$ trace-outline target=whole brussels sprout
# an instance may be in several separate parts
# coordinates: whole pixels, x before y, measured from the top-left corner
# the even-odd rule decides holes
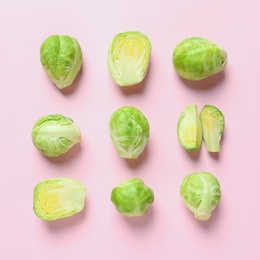
[[[54,178],[45,180],[37,184],[34,190],[33,197],[33,209],[37,217],[43,220],[47,221],[51,221],[71,216],[83,210],[85,205],[86,189],[82,184],[74,179],[70,178]]]
[[[225,119],[223,114],[217,107],[210,105],[205,105],[202,109],[200,115],[202,126],[203,138],[205,142],[207,151],[210,152],[219,152],[220,150],[220,146],[221,136],[223,135],[225,126]]]
[[[136,159],[143,151],[145,147],[149,140],[149,124],[146,118],[141,111],[134,107],[128,106],[124,106],[114,112],[110,118],[109,125],[110,135],[113,143],[117,151],[121,157],[131,159]]]
[[[208,77],[224,70],[226,66],[227,62],[227,52],[221,47],[214,43],[209,40],[203,38],[197,37],[191,37],[180,42],[175,48],[173,52],[173,64],[177,73],[182,77],[189,80],[197,81]]]
[[[139,32],[129,31],[117,34],[113,39],[109,47],[108,54],[108,68],[111,75],[116,84],[122,87],[124,87],[139,84],[145,77],[149,67],[151,52],[151,44],[149,39],[143,34]]]
[[[112,191],[111,196],[111,200],[117,209],[122,215],[130,217],[134,216],[139,217],[137,216],[142,216],[146,214],[150,206],[154,200],[154,194],[151,188],[150,188],[144,184],[143,180],[137,178],[133,178],[125,181],[121,183],[116,187]]]
[[[183,199],[185,204],[188,208],[188,209],[194,213],[196,219],[203,221],[208,220],[211,216],[212,212],[218,204],[220,202],[221,196],[220,186],[218,181],[215,176],[208,172],[197,172],[188,175],[184,179],[181,185],[180,193]]]
[[[41,117],[35,124],[32,131],[32,139],[33,143],[38,150],[43,154],[50,157],[56,157],[67,152],[71,147],[77,143],[79,143],[81,139],[81,135],[79,127],[74,124],[73,120],[62,115],[58,114],[50,115]]]
[[[202,128],[199,115],[197,109],[197,105],[189,105],[191,106],[186,106],[185,109],[180,116],[178,121],[177,130],[178,138],[181,144],[186,150],[195,151],[200,149],[202,142]]]
[[[52,35],[45,40],[41,46],[40,51],[40,59],[43,67],[52,82],[60,89],[66,88],[72,84],[77,75],[81,68],[82,62],[82,53],[81,48],[78,42],[75,38],[69,36],[63,35]]]

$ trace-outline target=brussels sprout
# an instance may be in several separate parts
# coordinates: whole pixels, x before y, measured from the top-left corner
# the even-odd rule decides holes
[[[122,215],[130,217],[133,216],[142,216],[146,214],[150,206],[154,200],[154,194],[151,188],[150,188],[144,184],[143,180],[137,178],[133,178],[125,181],[121,183],[116,187],[112,191],[111,196],[111,200],[117,209]]]
[[[173,52],[173,64],[177,73],[182,77],[186,79],[195,81],[203,79],[215,74],[225,69],[227,62],[227,52],[221,47],[214,43],[209,40],[198,37],[191,37],[179,43],[175,48]]]
[[[197,109],[197,105],[189,105],[191,106],[186,106],[185,109],[180,116],[178,122],[177,128],[178,138],[182,146],[186,149],[191,151],[195,151],[200,149],[202,142],[202,129],[199,115]]]
[[[73,145],[80,142],[81,138],[80,129],[74,123],[71,119],[59,114],[55,114],[53,115],[49,115],[41,117],[35,124],[32,131],[32,140],[36,148],[43,154],[50,157],[56,157],[67,152]]]
[[[205,142],[207,151],[212,152],[219,152],[220,150],[220,143],[221,137],[224,132],[225,123],[225,119],[224,116],[220,110],[214,106],[210,105],[205,105],[202,109],[200,114],[201,122],[202,126],[203,138]]]
[[[211,173],[207,172],[197,172],[189,175],[185,177],[183,181],[181,186],[180,193],[184,200],[184,202],[188,209],[194,213],[196,219],[203,221],[208,220],[211,216],[212,212],[218,204],[221,198],[220,186],[218,181]]]
[[[45,40],[41,46],[40,51],[40,59],[43,67],[52,82],[60,89],[66,88],[72,84],[77,75],[81,68],[82,62],[82,53],[81,48],[78,42],[75,38],[69,36],[63,35],[52,35]]]
[[[140,83],[145,77],[149,66],[151,51],[151,44],[149,39],[143,34],[139,32],[127,31],[129,32],[118,33],[113,39],[109,47],[108,56],[108,68],[111,75],[116,84],[123,87],[134,85]]]
[[[110,135],[113,143],[117,151],[121,157],[131,159],[136,159],[143,151],[145,147],[149,140],[149,124],[146,118],[141,111],[134,107],[128,106],[124,106],[114,112],[110,118],[109,125]]]
[[[41,219],[46,221],[50,221],[68,217],[73,215],[83,210],[85,203],[86,190],[84,186],[79,182],[74,179],[70,178],[54,178],[52,179],[45,180],[37,184],[34,190],[33,199],[33,209],[36,215]]]

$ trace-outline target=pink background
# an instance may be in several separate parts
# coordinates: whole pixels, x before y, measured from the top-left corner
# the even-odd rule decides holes
[[[211,1],[206,0],[158,1],[144,0],[120,1],[90,0],[58,1],[2,0],[0,4],[1,46],[0,72],[1,76],[1,170],[0,195],[1,201],[0,220],[1,240],[0,259],[83,259],[176,259],[180,260],[193,259],[242,259],[255,260],[260,259],[259,237],[260,225],[259,159],[260,133],[259,113],[260,109],[259,84],[260,66],[260,4],[259,0],[239,1],[227,0]],[[121,89],[114,84],[108,72],[106,61],[108,46],[115,33],[136,29],[150,37],[152,45],[151,65],[146,80],[137,88]],[[217,155],[210,155],[203,146],[200,152],[190,153],[184,150],[177,140],[176,127],[178,118],[185,106],[197,103],[199,110],[206,104],[216,105],[224,114],[226,119],[226,128],[221,145],[222,151]],[[40,180],[57,177],[72,177],[82,182],[87,188],[86,207],[84,211],[70,218],[47,223],[37,218],[32,210],[33,188]],[[229,60],[225,72],[200,82],[192,83],[179,78],[172,67],[172,52],[178,42],[190,36],[202,36],[215,42],[227,49]],[[50,82],[40,64],[39,51],[41,43],[51,34],[66,34],[74,37],[80,42],[83,53],[83,68],[74,85],[61,92]],[[143,111],[149,121],[151,129],[149,145],[140,158],[134,161],[127,161],[118,156],[109,137],[108,124],[109,116],[122,105],[132,105]],[[42,115],[60,113],[73,119],[81,129],[82,142],[67,154],[55,159],[50,159],[41,155],[31,143],[31,130],[36,120]],[[180,185],[185,175],[198,171],[209,171],[218,178],[222,189],[222,199],[209,222],[198,222],[185,207],[179,194]],[[141,177],[155,192],[155,202],[146,216],[138,219],[122,217],[115,209],[110,200],[111,189],[120,182],[131,177]]]

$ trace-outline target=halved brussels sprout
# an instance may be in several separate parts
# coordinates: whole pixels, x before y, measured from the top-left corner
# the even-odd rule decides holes
[[[202,126],[203,138],[205,142],[207,151],[210,152],[219,152],[220,150],[220,143],[221,137],[224,132],[225,123],[225,119],[224,116],[220,110],[214,106],[210,105],[205,105],[202,109],[200,114],[201,122]]]
[[[149,66],[151,53],[151,44],[149,39],[143,34],[139,32],[129,31],[117,34],[113,39],[109,47],[108,54],[108,68],[111,75],[116,84],[123,87],[135,85],[141,82],[145,77]]]
[[[149,124],[146,118],[141,111],[134,107],[128,106],[124,106],[117,110],[112,114],[110,118],[109,125],[110,135],[113,143],[117,151],[121,157],[131,159],[136,159],[143,151],[145,147],[149,140]]]
[[[209,40],[203,38],[197,37],[192,37],[186,39],[178,44],[175,48],[173,52],[173,64],[177,73],[182,77],[186,79],[195,81],[203,79],[215,74],[225,69],[227,62],[227,52],[221,47]]]
[[[215,176],[208,172],[197,172],[189,175],[185,177],[181,185],[180,193],[183,198],[184,202],[188,209],[194,213],[196,219],[201,220],[199,221],[204,221],[208,220],[211,216],[212,212],[220,201],[221,197],[221,192],[219,183]]]
[[[47,221],[51,221],[71,216],[83,210],[85,205],[86,189],[82,184],[74,179],[70,178],[54,178],[45,180],[37,184],[34,190],[33,199],[33,209],[36,215],[41,219]]]
[[[180,116],[178,122],[177,128],[178,138],[181,144],[186,150],[195,151],[200,149],[202,142],[202,129],[199,115],[197,109],[197,105],[189,105],[191,106],[186,106],[185,109]]]
[[[154,200],[154,194],[151,188],[150,188],[144,184],[143,180],[137,178],[133,178],[125,181],[121,183],[116,187],[112,191],[111,196],[111,200],[117,209],[122,215],[130,217],[135,216],[142,216],[146,214],[150,206]]]
[[[78,42],[75,38],[69,36],[63,35],[52,35],[45,40],[41,46],[40,51],[40,59],[43,67],[52,82],[60,89],[66,88],[72,84],[77,75],[81,68],[82,62],[82,53],[81,48]]]
[[[40,152],[46,156],[52,157],[56,157],[67,152],[74,145],[81,141],[81,135],[79,127],[74,124],[73,120],[62,115],[58,114],[50,115],[41,117],[35,124],[32,131],[32,140],[34,145]]]

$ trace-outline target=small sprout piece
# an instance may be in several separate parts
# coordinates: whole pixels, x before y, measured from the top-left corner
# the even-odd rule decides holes
[[[63,35],[52,35],[45,40],[41,46],[40,51],[40,59],[43,67],[52,82],[60,89],[66,88],[72,84],[77,75],[81,68],[82,62],[82,53],[81,48],[78,42],[75,38],[69,36]]]
[[[173,64],[177,73],[182,77],[189,80],[197,81],[208,77],[224,70],[226,66],[227,62],[227,52],[221,47],[214,43],[209,40],[198,37],[191,37],[179,43],[175,48],[173,52]]]
[[[220,142],[222,134],[224,133],[225,121],[224,115],[222,113],[219,109],[211,105],[205,105],[202,109],[200,114],[201,122],[202,126],[203,138],[205,142],[207,151],[210,152],[219,152],[220,150]]]
[[[149,67],[151,51],[151,44],[149,39],[143,34],[139,32],[127,31],[129,32],[118,33],[113,39],[109,47],[108,54],[108,68],[111,75],[116,84],[122,87],[130,86],[135,85],[141,82],[145,77]]]
[[[141,179],[137,178],[133,178],[125,181],[121,183],[116,187],[112,191],[111,196],[111,200],[117,209],[122,215],[130,217],[135,215],[136,217],[145,215],[147,213],[148,209],[154,200],[154,194],[151,188],[145,185]]]
[[[178,138],[181,144],[186,150],[195,151],[200,149],[202,142],[202,129],[199,115],[197,109],[197,105],[189,105],[191,106],[186,106],[185,109],[180,116],[178,122],[177,130],[178,136]]]
[[[109,125],[110,135],[113,143],[117,151],[121,157],[131,159],[136,159],[143,151],[145,147],[149,140],[149,124],[146,118],[141,111],[134,107],[124,106],[114,112],[110,118]]]
[[[56,157],[67,152],[73,145],[80,142],[81,138],[80,129],[74,123],[71,119],[59,114],[55,114],[53,115],[49,115],[41,117],[35,124],[32,131],[32,140],[35,146],[40,152],[46,156],[52,157]]]
[[[52,179],[45,180],[37,184],[34,190],[33,199],[33,209],[36,215],[41,219],[46,221],[50,221],[68,217],[73,215],[83,210],[85,203],[86,190],[84,186],[79,182],[71,178],[56,178]]]
[[[197,172],[189,175],[185,177],[183,181],[181,186],[180,193],[183,198],[184,202],[188,209],[194,213],[196,219],[201,220],[199,221],[204,221],[208,220],[211,216],[212,212],[218,204],[221,198],[221,194],[220,187],[218,180],[211,174],[207,172]]]

